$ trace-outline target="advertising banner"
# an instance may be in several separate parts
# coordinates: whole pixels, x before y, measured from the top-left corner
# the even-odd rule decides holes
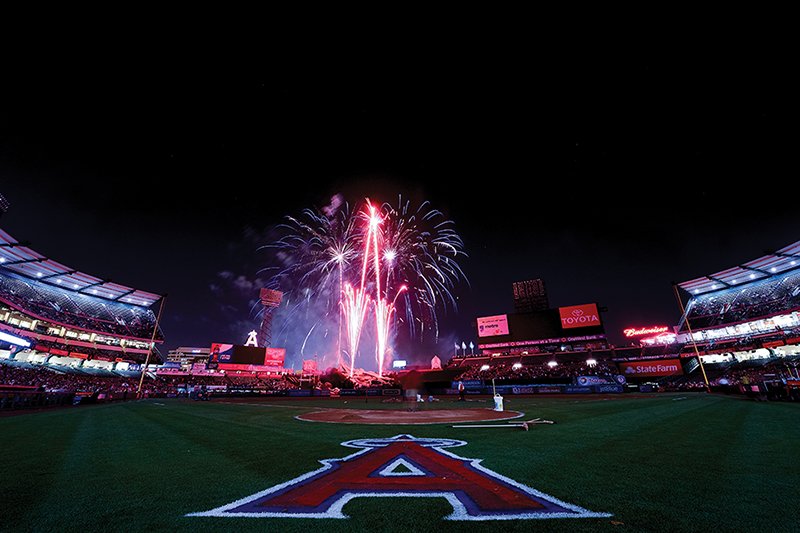
[[[270,347],[266,349],[266,353],[262,363],[266,366],[281,367],[285,366],[284,365],[286,351],[285,348],[274,348]]]
[[[653,360],[619,363],[620,371],[628,377],[653,377],[679,375],[683,374],[681,364],[679,359],[664,359],[660,360]]]
[[[474,389],[483,387],[483,382],[480,380],[462,380],[464,385],[465,389]],[[458,381],[451,381],[451,388],[457,390],[458,390]]]
[[[631,327],[623,329],[623,333],[626,338],[640,337],[650,335],[656,335],[664,333],[668,333],[671,329],[667,326],[648,326],[644,327]]]
[[[507,315],[494,315],[496,316],[480,317],[477,319],[478,333],[478,337],[483,337],[504,335],[508,335],[509,331]]]
[[[566,386],[563,391],[568,394],[583,393],[591,393],[593,388],[586,386]]]
[[[592,387],[596,393],[622,393],[624,390],[623,386],[615,384],[608,384],[604,385],[596,385]]]
[[[586,386],[604,384],[609,384],[613,383],[610,377],[600,376],[580,376],[575,379],[575,383],[580,386]]]
[[[601,322],[596,304],[586,304],[559,308],[562,329],[578,328],[596,326],[600,326]]]
[[[207,367],[209,369],[217,369],[220,362],[231,362],[231,354],[233,346],[232,344],[212,343]]]

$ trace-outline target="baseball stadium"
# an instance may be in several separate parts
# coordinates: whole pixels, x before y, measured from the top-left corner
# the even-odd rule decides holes
[[[289,220],[273,243],[283,261],[273,277],[251,291],[259,325],[240,337],[166,350],[170,332],[162,328],[169,297],[71,268],[0,228],[0,432],[8,450],[0,458],[4,490],[0,531],[556,531],[796,531],[798,415],[800,396],[800,241],[725,270],[665,286],[677,300],[673,324],[636,324],[623,331],[627,343],[612,343],[606,324],[611,311],[589,297],[564,306],[551,307],[542,279],[513,283],[514,313],[488,308],[472,319],[475,342],[451,342],[448,353],[423,353],[413,338],[438,326],[439,315],[465,276],[458,263],[464,244],[440,212],[361,201],[333,215],[310,211]],[[299,344],[286,331],[298,331]]]

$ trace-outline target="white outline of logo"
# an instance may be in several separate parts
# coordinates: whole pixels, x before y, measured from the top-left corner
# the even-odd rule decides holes
[[[563,501],[500,474],[481,465],[482,459],[465,458],[444,450],[445,447],[454,447],[466,445],[467,441],[439,438],[417,438],[404,433],[390,438],[360,439],[342,442],[343,446],[364,449],[340,459],[324,459],[319,461],[323,466],[318,469],[301,475],[293,479],[217,508],[204,512],[188,513],[186,517],[240,517],[263,518],[319,518],[342,519],[350,518],[343,511],[344,506],[353,499],[361,497],[399,497],[422,498],[445,498],[451,505],[454,511],[444,520],[459,521],[522,520],[564,518],[605,518],[613,515],[609,513],[593,512],[581,507]],[[398,492],[386,493],[349,491],[345,492],[322,513],[244,512],[230,512],[230,510],[262,498],[268,495],[304,481],[319,474],[334,468],[334,463],[350,460],[368,452],[377,447],[384,447],[399,441],[413,441],[457,460],[470,461],[470,466],[488,477],[513,486],[533,497],[555,504],[573,512],[549,512],[506,514],[492,514],[470,515],[464,505],[453,492]]]

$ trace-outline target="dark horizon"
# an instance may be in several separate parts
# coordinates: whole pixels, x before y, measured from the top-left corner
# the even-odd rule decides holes
[[[169,348],[238,340],[210,287],[226,271],[250,283],[264,262],[255,236],[301,208],[324,205],[338,192],[352,201],[367,197],[395,203],[397,195],[429,200],[455,222],[470,257],[461,262],[471,284],[459,293],[460,312],[442,319],[443,336],[478,343],[471,325],[476,316],[513,312],[511,282],[534,278],[545,279],[552,307],[596,301],[609,310],[604,317],[609,340],[621,345],[623,327],[676,324],[680,314],[670,285],[740,264],[800,239],[800,227],[791,208],[797,192],[791,139],[784,133],[794,122],[794,110],[771,90],[780,82],[766,67],[746,66],[758,85],[730,85],[724,73],[701,65],[622,64],[584,67],[571,76],[555,69],[560,81],[532,94],[521,79],[499,78],[471,85],[445,79],[422,85],[412,76],[368,90],[355,81],[318,88],[299,80],[286,84],[259,72],[198,80],[177,73],[161,78],[157,86],[122,74],[101,79],[81,75],[54,85],[32,77],[4,88],[13,104],[0,112],[0,192],[12,203],[0,226],[41,253],[71,267],[136,288],[169,295],[163,325]]]

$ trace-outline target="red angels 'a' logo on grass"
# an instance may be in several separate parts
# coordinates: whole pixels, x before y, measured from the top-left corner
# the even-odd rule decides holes
[[[360,439],[345,442],[341,445],[362,450],[343,458],[320,460],[324,467],[210,511],[192,513],[186,516],[248,517],[347,518],[342,509],[352,499],[362,497],[444,497],[452,506],[454,512],[445,518],[452,520],[488,520],[607,517],[611,514],[592,512],[578,506],[564,502],[481,466],[480,459],[463,458],[443,449],[467,444],[459,439],[416,438],[410,435],[399,435],[390,438]]]

